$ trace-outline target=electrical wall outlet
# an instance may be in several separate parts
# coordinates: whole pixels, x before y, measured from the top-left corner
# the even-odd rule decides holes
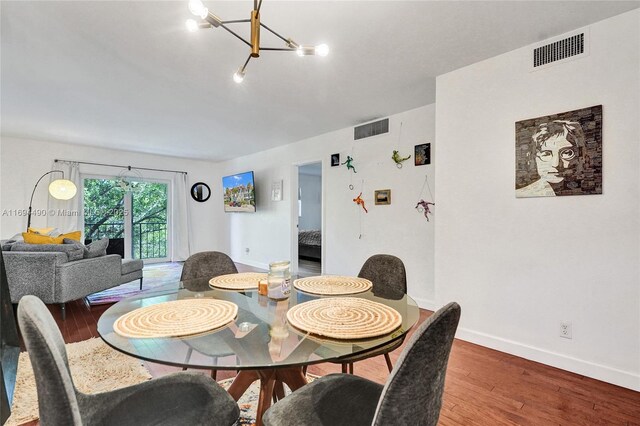
[[[563,338],[572,339],[572,322],[562,321],[560,323],[560,331],[559,335]]]

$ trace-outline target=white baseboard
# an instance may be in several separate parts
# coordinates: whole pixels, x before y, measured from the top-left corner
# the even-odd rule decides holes
[[[621,370],[560,354],[484,333],[464,328],[458,328],[456,338],[527,359],[538,362],[609,383],[634,390],[640,392],[640,374]]]
[[[432,300],[412,296],[412,297],[416,302],[419,307],[419,308],[424,309],[431,311],[435,311],[441,307],[441,306],[437,304]]]

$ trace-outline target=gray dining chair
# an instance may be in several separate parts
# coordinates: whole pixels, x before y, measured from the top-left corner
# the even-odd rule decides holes
[[[205,290],[209,288],[208,283],[200,282],[189,283],[190,280],[209,279],[222,275],[238,273],[237,267],[231,258],[224,253],[215,251],[198,252],[190,256],[184,263],[181,275],[181,281],[186,281],[183,286],[192,290]],[[186,363],[191,357],[194,349],[203,354],[211,357],[217,362],[218,357],[232,355],[233,353],[225,343],[220,338],[208,336],[208,338],[194,341],[189,343],[190,348],[188,349]],[[214,380],[217,379],[217,369],[211,368],[211,376]],[[187,369],[186,366],[183,371]]]
[[[401,259],[391,255],[381,254],[377,254],[372,256],[365,261],[357,277],[368,279],[373,283],[372,291],[375,296],[396,300],[402,299],[407,294],[407,282],[405,266]],[[341,364],[343,373],[349,372],[353,374],[355,362],[370,358],[376,356],[383,355],[390,373],[393,367],[389,354],[403,344],[404,338],[401,338],[382,347],[356,355],[340,359],[337,363]]]
[[[181,281],[203,278],[208,279],[222,275],[238,273],[236,266],[231,258],[227,255],[221,252],[213,251],[207,251],[194,254],[189,257],[184,263],[181,277]]]
[[[186,373],[176,373],[128,387],[98,394],[84,394],[75,388],[69,367],[67,355],[62,336],[52,316],[42,301],[34,296],[23,296],[18,307],[18,321],[35,375],[39,409],[40,424],[48,426],[85,425],[139,425],[143,424],[166,425],[233,425],[239,417],[239,407],[226,391],[213,380],[205,376]]]
[[[313,426],[410,425],[433,426],[437,424],[441,408],[448,360],[461,312],[459,305],[455,302],[444,306],[418,327],[401,354],[397,364],[384,385],[350,374],[331,374],[318,379],[274,404],[264,415],[262,423],[266,426]]]

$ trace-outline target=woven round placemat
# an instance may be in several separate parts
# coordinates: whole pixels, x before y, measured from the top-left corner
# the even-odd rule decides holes
[[[369,290],[372,286],[372,282],[366,279],[357,277],[343,276],[328,275],[326,276],[317,276],[298,279],[294,281],[294,287],[299,290],[308,293],[320,295],[344,295],[361,293]]]
[[[267,273],[254,273],[250,272],[248,273],[242,273],[222,275],[211,279],[209,282],[210,286],[218,288],[234,290],[258,289],[258,282],[268,278]]]
[[[127,338],[148,338],[177,337],[201,333],[221,327],[232,321],[237,315],[238,308],[236,304],[227,301],[214,299],[186,299],[161,303],[137,309],[121,316],[116,321],[113,326],[116,333]]]
[[[383,304],[360,298],[339,297],[314,300],[296,305],[287,312],[287,318],[290,324],[299,329],[314,334],[339,339],[364,339],[388,334],[398,328],[402,323],[402,316],[394,309]]]

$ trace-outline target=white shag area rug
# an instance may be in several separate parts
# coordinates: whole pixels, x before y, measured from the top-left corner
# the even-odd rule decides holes
[[[66,348],[73,380],[76,387],[79,391],[90,394],[103,392],[133,385],[151,379],[151,375],[139,360],[116,351],[108,346],[99,337],[80,342],[67,344]],[[26,352],[22,352],[19,358],[16,383],[11,416],[4,425],[15,426],[39,419],[37,392],[35,380],[29,357]]]

